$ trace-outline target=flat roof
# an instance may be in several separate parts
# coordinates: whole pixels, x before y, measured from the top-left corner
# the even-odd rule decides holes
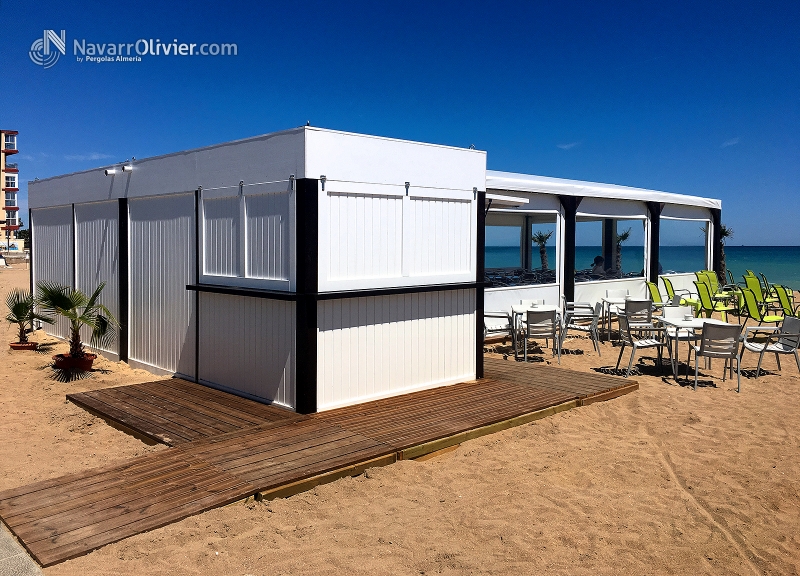
[[[505,191],[511,191],[557,195],[577,196],[642,201],[720,209],[722,205],[721,200],[618,185],[506,172],[486,170],[486,190]]]

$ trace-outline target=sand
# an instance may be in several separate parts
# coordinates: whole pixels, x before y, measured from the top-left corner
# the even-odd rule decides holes
[[[444,455],[424,461],[407,461],[325,485],[291,498],[262,503],[237,503],[105,547],[88,555],[45,569],[48,575],[167,574],[254,575],[283,574],[797,574],[800,564],[800,456],[798,446],[800,379],[795,363],[786,358],[779,376],[772,358],[764,362],[771,375],[743,378],[741,395],[730,381],[721,382],[721,366],[701,371],[707,384],[696,392],[659,376],[646,350],[639,391],[621,398],[576,409],[537,422],[471,441]],[[50,379],[49,355],[6,351],[0,370],[3,384],[0,389],[2,489],[167,448],[146,445],[65,402],[66,393],[155,379],[150,374],[101,359],[102,374],[68,384]],[[564,347],[585,352],[563,356],[562,367],[586,371],[599,366],[614,366],[618,349],[604,343],[600,359],[585,338],[573,338]],[[13,285],[27,286],[26,270],[4,270],[0,272],[0,295]],[[755,368],[756,356],[746,354],[743,367]],[[13,338],[12,329],[3,327],[6,342]]]

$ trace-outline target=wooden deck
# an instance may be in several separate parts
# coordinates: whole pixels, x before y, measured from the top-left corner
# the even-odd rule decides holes
[[[540,418],[561,410],[631,392],[639,387],[635,382],[614,377],[486,358],[487,378],[305,416],[253,402],[189,382],[176,379],[72,395],[69,399],[135,432],[176,447],[121,464],[40,482],[0,493],[0,517],[41,565],[47,566],[84,554],[104,545],[252,495],[285,496],[326,481],[405,458],[417,457],[474,437]]]
[[[303,417],[291,411],[251,400],[177,378],[67,395],[68,400],[107,420],[153,440],[172,446],[202,438],[250,428],[269,422],[295,420]]]

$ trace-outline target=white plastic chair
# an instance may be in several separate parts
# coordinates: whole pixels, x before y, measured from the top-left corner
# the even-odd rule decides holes
[[[553,355],[558,355],[558,362],[560,365],[561,347],[561,333],[560,326],[557,319],[557,312],[554,310],[546,311],[528,310],[526,317],[523,321],[525,325],[524,344],[524,359],[527,363],[527,347],[529,338],[544,338],[546,346],[548,346],[548,340],[553,339]]]
[[[800,342],[800,318],[790,316],[786,316],[781,327],[754,326],[746,328],[743,344],[743,349],[759,354],[756,378],[760,376],[761,364],[765,353],[774,353],[780,371],[780,354],[793,354],[800,372],[800,357],[798,353],[798,346]],[[769,335],[765,342],[754,342],[747,337],[752,333],[768,333]]]
[[[659,339],[651,337],[647,338],[634,339],[627,318],[624,314],[619,314],[618,319],[622,341],[620,352],[615,369],[619,369],[619,365],[626,346],[631,346],[632,350],[627,371],[625,377],[629,376],[632,369],[634,358],[638,349],[657,347],[658,361],[659,367],[663,372],[663,366],[662,362],[664,342]]]
[[[711,359],[716,358],[724,359],[726,363],[723,373],[723,383],[726,376],[728,362],[732,363],[735,359],[737,363],[737,392],[740,392],[741,377],[740,364],[740,357],[738,345],[743,326],[736,324],[720,324],[706,323],[703,328],[700,346],[690,346],[690,352],[695,351],[695,378],[694,391],[698,387],[698,357],[703,356]]]
[[[592,341],[594,348],[601,357],[598,327],[602,306],[602,302],[597,302],[593,307],[588,303],[567,303],[564,318],[564,324],[562,328],[562,345],[570,329],[587,332]]]

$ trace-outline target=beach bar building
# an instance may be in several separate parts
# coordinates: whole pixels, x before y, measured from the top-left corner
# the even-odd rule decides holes
[[[29,197],[32,238],[32,289],[39,281],[52,281],[90,291],[104,281],[103,301],[122,323],[119,336],[103,354],[157,374],[176,375],[250,398],[309,413],[483,377],[483,310],[506,310],[523,299],[598,301],[609,287],[626,287],[632,295],[645,296],[645,278],[657,277],[659,221],[672,218],[702,221],[707,232],[707,266],[718,270],[720,201],[609,185],[486,171],[486,152],[304,127],[283,132],[30,182]],[[643,275],[598,280],[575,274],[575,224],[584,220],[602,220],[605,252],[620,219],[637,219],[645,231]],[[520,226],[520,274],[484,270],[486,226]],[[528,232],[537,221],[554,225],[556,261],[552,272],[534,274]],[[68,332],[64,323],[44,328],[62,339]],[[689,277],[676,275],[677,287],[690,286]],[[511,275],[514,282],[496,280]]]
[[[177,375],[255,399],[279,404],[306,413],[471,379],[480,372],[480,314],[486,153],[479,151],[304,127],[268,135],[31,182],[29,192],[33,240],[32,283],[54,281],[89,291],[104,281],[103,301],[123,323],[120,335],[105,354],[159,374]],[[65,324],[45,328],[61,338],[67,335]]]

